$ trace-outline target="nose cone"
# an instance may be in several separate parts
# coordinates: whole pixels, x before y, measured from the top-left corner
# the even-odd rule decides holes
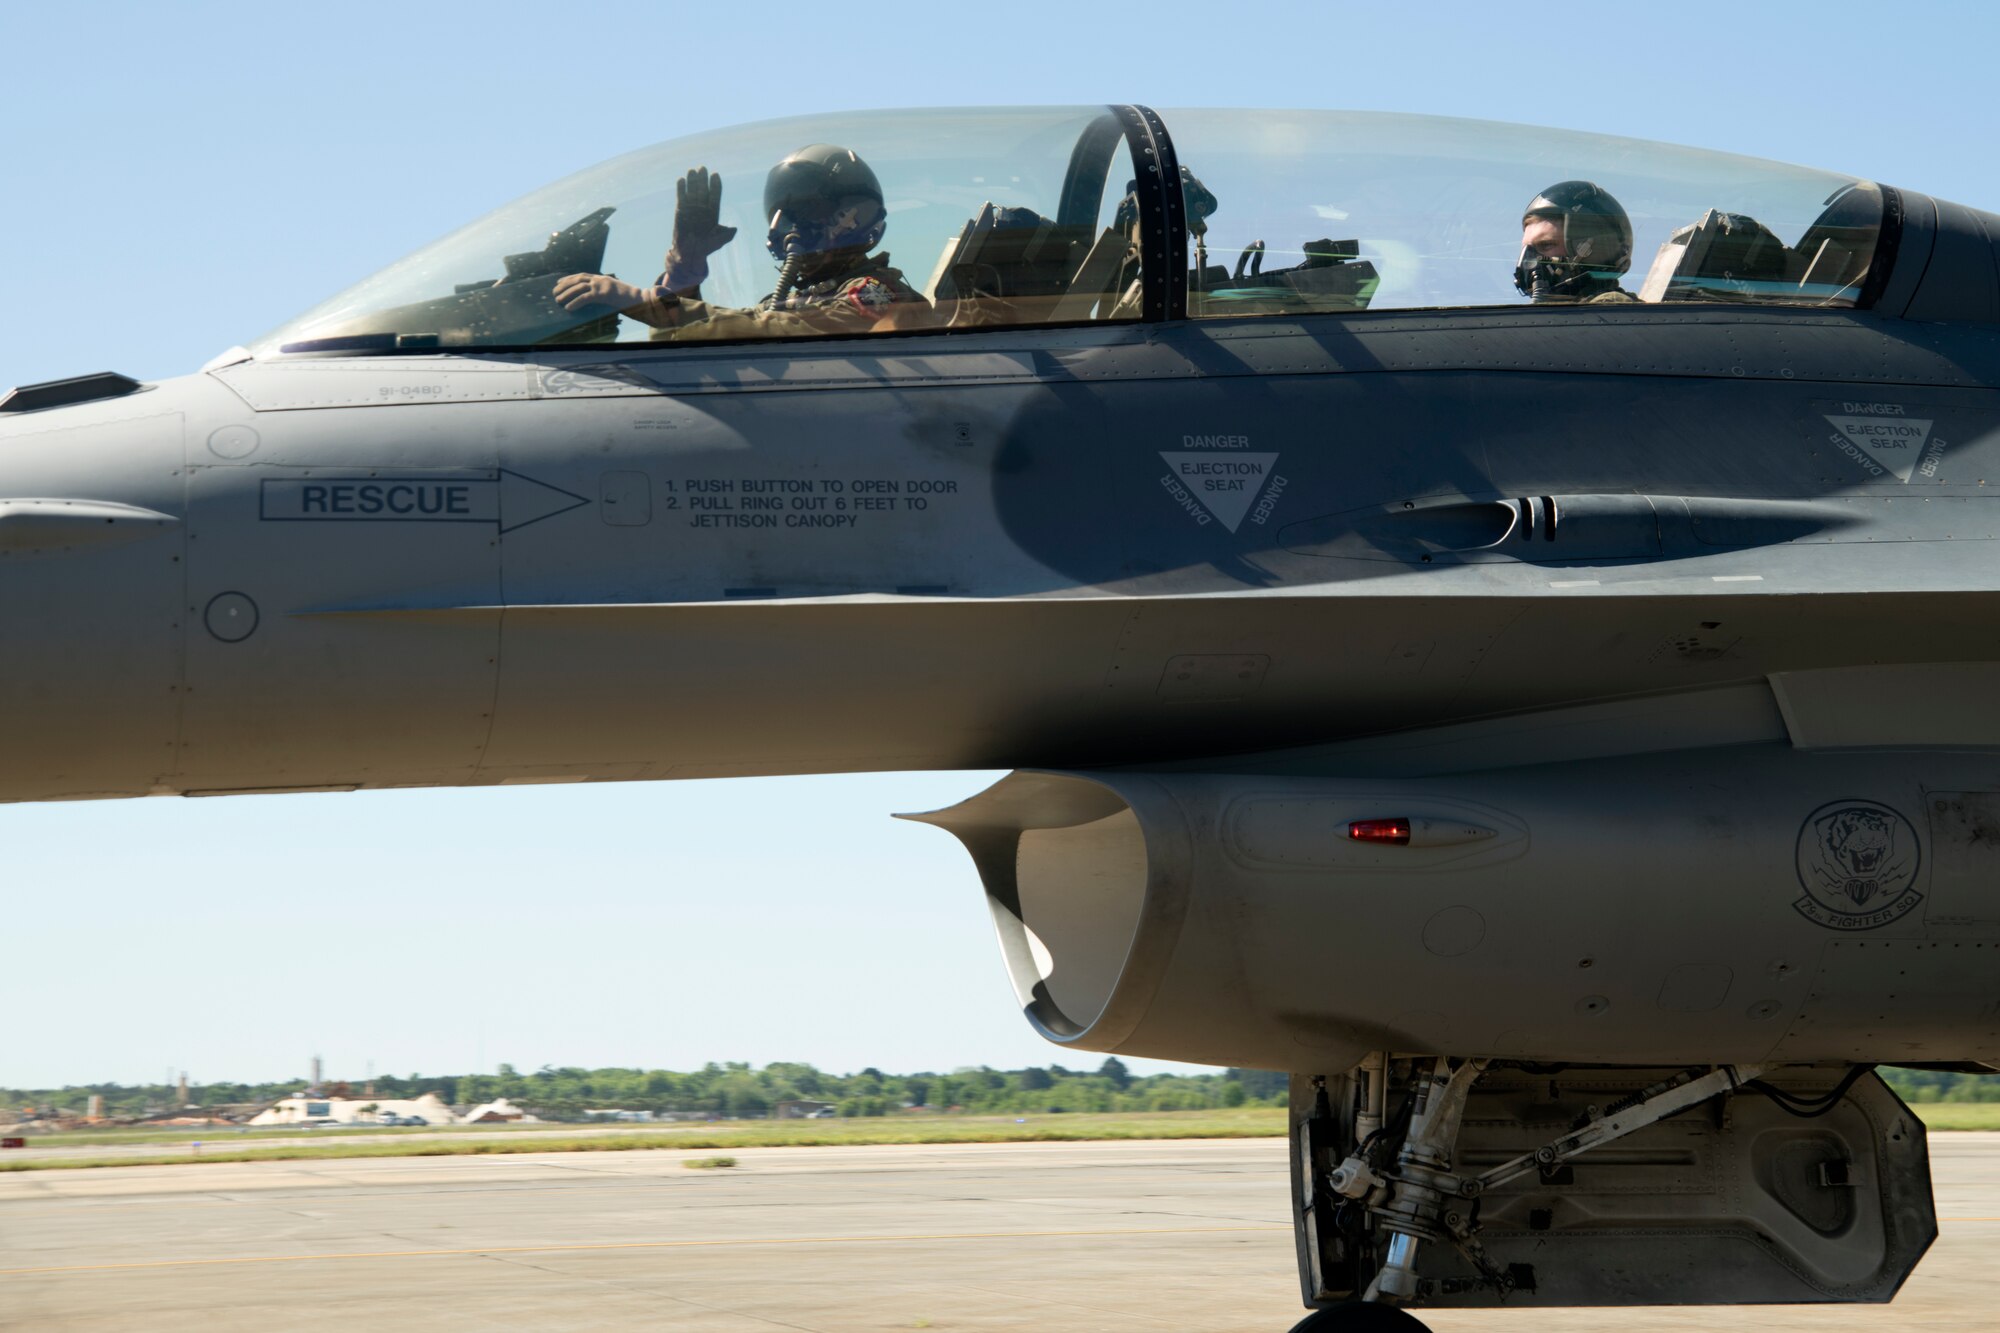
[[[0,751],[0,801],[143,794],[158,787],[174,769],[183,591],[185,437],[192,403],[214,389],[180,380],[106,395],[75,390],[20,395],[0,415],[0,637],[0,726],[9,741]]]

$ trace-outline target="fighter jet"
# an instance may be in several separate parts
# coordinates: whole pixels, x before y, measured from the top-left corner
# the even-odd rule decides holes
[[[1415,1328],[1424,1308],[1890,1300],[1936,1234],[1923,1127],[1871,1070],[1880,1063],[1987,1072],[2000,1045],[2000,218],[1882,183],[1687,148],[1518,126],[1373,114],[1110,107],[843,113],[697,134],[591,168],[498,210],[190,376],[150,384],[107,373],[15,389],[0,405],[0,798],[12,801],[921,769],[1016,769],[960,806],[915,817],[956,834],[976,862],[1025,1019],[1061,1047],[1291,1072],[1293,1213],[1308,1330]]]

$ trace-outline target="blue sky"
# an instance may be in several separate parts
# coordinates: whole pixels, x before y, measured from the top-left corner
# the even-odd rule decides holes
[[[490,0],[477,6],[15,5],[0,20],[0,279],[0,386],[111,368],[148,379],[187,372],[476,215],[576,168],[655,141],[749,120],[868,107],[1131,100],[1162,106],[1294,106],[1443,113],[1658,139],[1841,170],[2000,212],[2000,106],[1990,93],[2000,7],[1979,1],[1754,4],[1677,16],[1661,6],[1553,6],[1541,19],[1491,4],[997,5],[698,6],[604,0],[570,8]],[[832,1069],[1097,1061],[1041,1043],[1015,1012],[971,866],[946,835],[886,815],[951,803],[995,775],[916,774],[671,784],[15,806],[0,811],[8,881],[0,940],[0,1085],[158,1078],[183,1067],[196,1079],[289,1077],[318,1051],[338,1075],[552,1063],[686,1066],[712,1060],[806,1059]]]

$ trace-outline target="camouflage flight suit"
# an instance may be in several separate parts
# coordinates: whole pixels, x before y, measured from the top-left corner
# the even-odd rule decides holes
[[[866,258],[847,272],[794,289],[782,307],[774,307],[769,297],[751,309],[722,307],[655,288],[641,305],[627,309],[624,314],[653,326],[652,340],[742,340],[866,333],[881,327],[917,327],[928,321],[930,305],[888,261],[887,253]]]
[[[1615,285],[1588,295],[1567,295],[1561,294],[1544,296],[1536,300],[1536,305],[1637,303],[1641,298]]]

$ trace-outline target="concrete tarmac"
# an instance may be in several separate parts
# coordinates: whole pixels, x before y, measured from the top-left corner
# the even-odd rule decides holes
[[[650,1151],[51,1170],[0,1175],[0,1329],[236,1333],[393,1327],[521,1331],[661,1329],[732,1333],[1033,1329],[1040,1333],[1137,1328],[1197,1333],[1272,1333],[1299,1319],[1282,1139],[1260,1140],[734,1149],[735,1169],[691,1170],[682,1164],[703,1152]],[[1894,1305],[1426,1313],[1437,1333],[1551,1333],[1809,1329],[1816,1333],[2000,1329],[2000,1308],[1985,1281],[2000,1239],[2000,1133],[1931,1136],[1942,1235]]]

